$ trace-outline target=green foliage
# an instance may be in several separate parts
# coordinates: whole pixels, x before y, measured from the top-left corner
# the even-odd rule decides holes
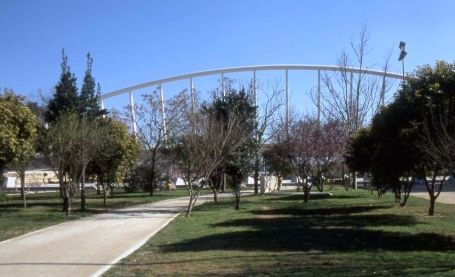
[[[54,123],[50,125],[48,129],[43,129],[40,138],[40,144],[44,154],[49,160],[59,180],[60,190],[61,196],[64,201],[64,208],[69,215],[71,206],[71,202],[77,191],[79,182],[84,169],[87,165],[99,152],[101,141],[107,132],[107,129],[94,119],[88,120],[84,117],[81,118],[76,110],[70,110],[61,114]]]
[[[283,176],[290,178],[294,173],[294,171],[284,144],[272,144],[263,151],[262,154],[265,164],[270,166],[272,171],[277,173],[279,172]]]
[[[49,101],[44,114],[45,121],[49,123],[55,122],[60,115],[65,111],[71,109],[78,110],[79,106],[79,100],[78,91],[76,83],[76,79],[75,75],[71,73],[70,68],[67,63],[68,59],[63,50],[62,49],[62,54],[61,73],[60,80],[55,87],[55,91],[51,100]]]
[[[87,68],[83,82],[79,98],[79,107],[81,115],[83,113],[88,116],[94,116],[99,113],[101,109],[99,103],[100,87],[98,83],[98,89],[99,90],[95,91],[95,78],[91,75],[92,71],[93,60],[91,57],[89,52],[87,55]]]
[[[0,171],[5,166],[12,163],[26,165],[35,152],[34,143],[37,136],[37,132],[36,117],[25,104],[22,96],[15,95],[12,91],[5,89],[3,94],[0,94]]]
[[[372,172],[373,182],[377,187],[392,187],[396,191],[401,191],[403,184],[400,178],[409,176],[422,178],[448,174],[452,170],[455,163],[453,156],[455,152],[455,121],[452,116],[455,112],[455,65],[439,61],[434,68],[428,65],[421,67],[408,77],[408,80],[397,93],[393,102],[379,112],[373,119],[371,127],[368,131],[363,131],[351,140],[348,163],[353,169]],[[430,209],[431,214],[437,194],[435,190],[435,181],[426,185],[431,198]]]
[[[96,121],[104,131],[100,137],[99,148],[96,155],[93,156],[93,161],[89,164],[88,173],[100,177],[109,183],[116,181],[121,181],[129,176],[131,168],[135,166],[140,149],[140,146],[132,134],[129,133],[127,127],[121,123],[108,118],[100,118]]]
[[[383,109],[373,119],[371,128],[360,131],[351,141],[348,163],[353,169],[363,171],[373,171],[380,182],[385,183],[397,183],[399,177],[412,170],[416,175],[418,166],[432,167],[433,161],[428,163],[420,146],[423,140],[425,127],[429,128],[429,132],[435,132],[434,123],[440,122],[440,116],[453,114],[455,109],[453,105],[455,98],[455,65],[439,61],[434,68],[428,65],[421,67],[409,76],[408,80],[398,92],[393,102]],[[435,114],[434,109],[444,110]]]
[[[220,165],[220,167],[224,167],[225,172],[229,177],[230,186],[235,190],[242,185],[242,183],[253,169],[253,157],[257,149],[253,135],[256,125],[255,117],[257,108],[254,105],[254,101],[253,94],[243,88],[238,91],[232,88],[222,97],[214,97],[213,101],[210,105],[206,105],[203,109],[209,116],[213,116],[224,126],[224,130],[228,127],[227,123],[231,115],[234,114],[240,118],[238,128],[243,128],[250,131],[250,137],[240,148],[236,153],[228,155],[224,164]],[[219,174],[223,170],[218,170],[214,172]]]
[[[350,143],[348,150],[346,162],[350,169],[359,172],[367,172],[371,169],[372,165],[372,157],[374,153],[374,138],[370,128],[362,128],[351,138]]]
[[[5,193],[0,193],[0,203],[5,203],[9,201],[10,201],[10,197]]]
[[[98,83],[97,91],[95,93],[95,79],[91,76],[93,60],[88,52],[87,56],[87,70],[86,70],[82,88],[79,95],[76,82],[77,80],[74,74],[70,70],[68,63],[68,58],[62,49],[62,61],[61,66],[62,72],[59,81],[55,87],[55,91],[52,98],[50,99],[44,112],[44,118],[46,122],[51,123],[55,122],[62,113],[70,109],[75,110],[81,116],[94,116],[101,111],[99,104],[100,87]]]

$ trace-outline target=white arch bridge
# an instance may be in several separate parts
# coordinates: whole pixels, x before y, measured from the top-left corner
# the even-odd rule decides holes
[[[360,68],[323,65],[292,65],[273,65],[251,66],[238,67],[210,70],[180,75],[156,80],[132,86],[101,95],[100,98],[102,108],[104,108],[103,100],[127,93],[129,94],[132,119],[133,132],[136,133],[136,126],[134,123],[134,105],[133,92],[144,88],[158,86],[160,90],[162,109],[163,126],[165,127],[164,100],[162,84],[183,80],[189,80],[188,87],[192,94],[194,93],[193,84],[193,78],[214,75],[220,75],[222,82],[222,93],[225,94],[224,81],[224,74],[230,73],[247,72],[252,72],[253,78],[253,84],[256,96],[257,95],[256,76],[256,72],[261,71],[273,71],[281,70],[285,71],[286,117],[289,118],[289,71],[317,71],[318,75],[317,80],[318,104],[318,118],[320,117],[320,113],[321,75],[321,71],[336,71],[350,74],[351,82],[351,92],[352,86],[353,74],[362,74],[382,77],[384,81],[388,78],[397,79],[404,79],[403,74],[394,73],[383,71]],[[380,96],[384,99],[384,95]]]

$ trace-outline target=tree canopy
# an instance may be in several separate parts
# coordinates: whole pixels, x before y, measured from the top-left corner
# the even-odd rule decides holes
[[[414,178],[419,177],[423,179],[430,197],[430,205],[429,214],[433,216],[436,198],[438,197],[444,183],[444,178],[440,186],[436,185],[436,176],[447,176],[451,174],[455,165],[453,155],[455,151],[455,120],[453,116],[455,109],[455,65],[440,61],[434,67],[427,65],[418,68],[414,73],[409,75],[407,80],[397,93],[393,102],[383,109],[374,117],[370,128],[363,130],[351,139],[350,148],[348,152],[348,165],[355,170],[371,172],[376,186],[393,188],[399,201],[401,190],[409,193],[410,188],[403,178],[410,177]]]
[[[0,171],[7,165],[12,163],[21,164],[27,164],[35,152],[34,142],[37,137],[37,132],[36,117],[24,103],[24,98],[14,94],[11,90],[5,89],[3,94],[0,94]]]
[[[47,104],[44,114],[44,118],[46,122],[51,123],[55,122],[62,113],[68,110],[75,110],[80,115],[94,116],[101,111],[99,103],[100,88],[99,83],[96,92],[95,90],[95,80],[92,75],[92,68],[93,60],[90,55],[90,53],[87,54],[87,70],[86,70],[81,92],[78,92],[76,76],[72,73],[68,64],[68,58],[65,54],[64,50],[62,50],[62,58],[60,79],[55,87],[55,91],[52,97]]]

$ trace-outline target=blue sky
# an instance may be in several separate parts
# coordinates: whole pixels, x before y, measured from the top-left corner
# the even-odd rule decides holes
[[[420,0],[349,0],[297,1],[285,0],[160,0],[129,1],[119,0],[75,1],[53,0],[1,0],[0,5],[0,63],[0,87],[7,87],[25,95],[30,95],[41,89],[44,94],[48,94],[58,81],[60,76],[61,50],[65,49],[72,72],[76,74],[80,88],[86,66],[86,55],[89,51],[94,59],[93,76],[101,84],[102,94],[130,86],[162,78],[199,71],[239,66],[277,64],[309,64],[334,65],[338,54],[345,48],[349,53],[351,39],[359,32],[363,23],[369,27],[371,52],[367,57],[367,64],[378,70],[386,49],[393,48],[392,71],[401,73],[401,62],[397,62],[399,41],[405,41],[408,54],[405,60],[405,71],[411,71],[424,64],[434,64],[436,60],[455,61],[455,1],[449,0],[424,1]],[[317,80],[311,77],[302,77],[304,86],[291,84],[291,91],[296,95],[316,84]],[[195,86],[201,90],[216,86],[217,78],[194,80]],[[186,87],[187,81],[164,88],[168,96]],[[284,79],[284,72],[273,72],[257,77],[263,80],[270,78]],[[106,108],[121,107],[126,102],[126,96],[110,102]],[[292,72],[289,77],[296,79],[301,78]],[[247,76],[229,76],[234,78]]]

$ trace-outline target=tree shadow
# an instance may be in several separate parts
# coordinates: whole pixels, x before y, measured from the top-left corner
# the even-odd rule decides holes
[[[257,210],[251,211],[252,214],[256,215],[265,216],[269,216],[274,215],[309,216],[316,217],[321,216],[348,215],[371,212],[377,210],[384,209],[388,209],[392,206],[386,205],[378,205],[376,206],[351,206],[343,207],[311,208],[304,208],[294,207],[284,208],[265,210]]]
[[[382,207],[348,207],[350,208],[314,209],[286,209],[259,211],[254,212],[259,218],[231,220],[216,224],[212,227],[221,227],[232,230],[221,235],[217,234],[188,240],[184,242],[163,246],[162,251],[173,252],[221,250],[266,251],[342,251],[346,252],[383,250],[398,251],[440,251],[455,250],[454,237],[431,233],[421,233],[415,234],[400,232],[388,231],[387,226],[399,226],[408,227],[418,224],[412,216],[408,216],[384,214],[380,215],[364,214],[354,214]],[[366,227],[386,227],[385,230],[376,230],[366,229]]]
[[[315,194],[311,194],[310,197],[310,202],[315,200],[328,199],[352,199],[361,198],[360,196],[346,195],[333,195]],[[295,201],[303,201],[304,199],[304,195],[302,194],[291,193],[289,194],[284,194],[280,197],[276,197],[267,199],[264,201]]]
[[[3,212],[9,212],[18,211],[22,209],[23,209],[24,206],[23,203],[16,203],[14,204],[2,204],[0,207],[0,213]],[[38,207],[40,206],[45,207],[62,207],[62,203],[31,203],[27,202],[27,208]]]

